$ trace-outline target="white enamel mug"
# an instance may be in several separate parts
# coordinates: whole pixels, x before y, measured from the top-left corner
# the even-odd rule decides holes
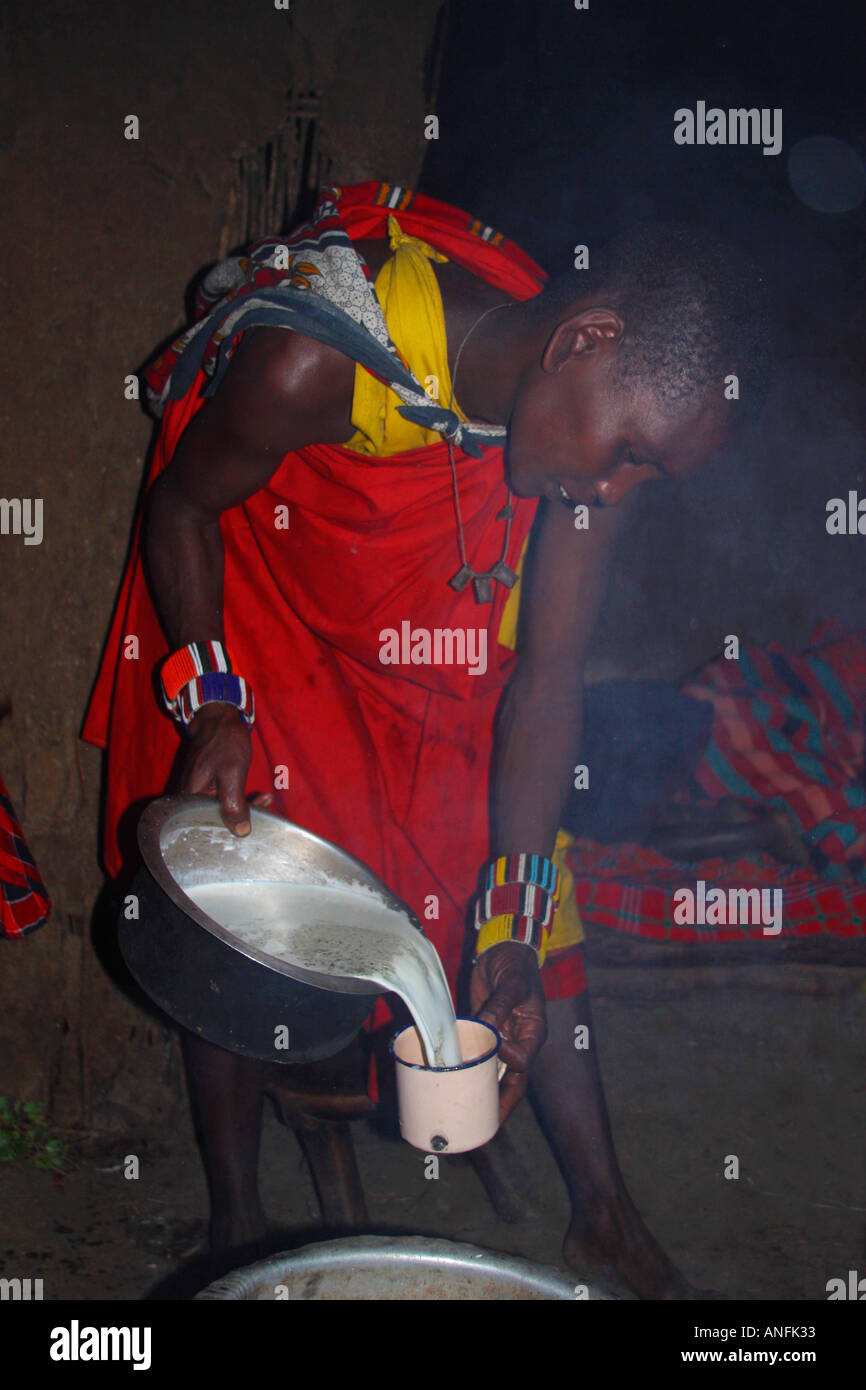
[[[463,1063],[452,1067],[426,1067],[420,1037],[412,1024],[398,1032],[391,1041],[390,1051],[395,1060],[399,1117],[401,1136],[409,1143],[427,1153],[457,1154],[481,1147],[493,1137],[499,1126],[499,1082],[508,1067],[498,1057],[502,1037],[492,1026],[474,1019],[457,1018],[457,1029]]]

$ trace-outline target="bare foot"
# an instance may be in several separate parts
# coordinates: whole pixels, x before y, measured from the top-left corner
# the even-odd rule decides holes
[[[240,1250],[253,1252],[264,1242],[272,1230],[263,1211],[259,1207],[257,1211],[245,1211],[243,1215],[233,1218],[229,1215],[215,1214],[212,1218],[210,1226],[210,1250],[215,1256],[229,1251]]]
[[[641,1299],[668,1300],[715,1300],[725,1298],[719,1292],[694,1288],[676,1269],[644,1224],[634,1208],[622,1207],[615,1211],[599,1209],[592,1227],[585,1221],[573,1220],[564,1238],[563,1257],[568,1266],[584,1277],[584,1281],[621,1296],[624,1289]]]

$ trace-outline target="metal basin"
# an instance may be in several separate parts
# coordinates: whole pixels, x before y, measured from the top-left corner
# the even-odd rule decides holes
[[[196,1295],[196,1300],[258,1301],[459,1300],[573,1300],[577,1297],[616,1302],[613,1296],[559,1271],[515,1257],[448,1240],[416,1237],[362,1236],[314,1244],[243,1268],[215,1282]]]
[[[378,892],[392,908],[406,913],[419,932],[423,929],[409,910],[363,863],[331,843],[267,811],[251,807],[251,834],[239,839],[222,824],[217,801],[208,797],[165,797],[150,803],[139,821],[138,836],[144,863],[130,889],[139,897],[139,919],[118,918],[120,951],[137,982],[174,1021],[218,1046],[269,1062],[305,1063],[335,1055],[353,1040],[381,993],[367,981],[322,975],[274,958],[246,944],[209,917],[183,890],[207,883],[318,882],[325,875],[350,885],[356,881]],[[275,1030],[282,1024],[289,1029],[289,1050],[275,1050]]]

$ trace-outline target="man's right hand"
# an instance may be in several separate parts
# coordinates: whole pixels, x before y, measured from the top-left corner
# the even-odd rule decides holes
[[[178,789],[182,794],[215,796],[219,799],[221,815],[226,827],[239,837],[248,834],[251,828],[248,803],[245,794],[245,786],[252,753],[249,729],[237,707],[221,702],[213,702],[202,707],[191,721],[182,762]],[[252,805],[267,806],[273,799],[272,794],[262,794],[251,798]]]

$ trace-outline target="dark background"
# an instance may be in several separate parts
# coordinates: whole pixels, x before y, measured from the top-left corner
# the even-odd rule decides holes
[[[561,0],[524,5],[517,0],[467,0],[447,6],[439,98],[441,141],[430,146],[421,179],[424,190],[483,211],[553,269],[566,269],[571,227],[601,240],[627,222],[654,217],[681,218],[727,228],[747,240],[780,233],[786,255],[811,242],[825,245],[826,269],[832,271],[834,248],[864,229],[864,211],[844,219],[816,220],[791,195],[786,174],[787,153],[797,140],[817,133],[839,136],[861,147],[866,131],[863,74],[864,12],[854,4],[721,3],[649,6],[632,0],[576,11]],[[700,99],[716,107],[782,107],[784,115],[782,154],[772,157],[742,146],[684,147],[673,142],[673,112]]]
[[[466,207],[517,240],[552,273],[569,268],[575,243],[596,246],[632,221],[681,219],[711,228],[742,244],[766,270],[774,293],[779,369],[761,431],[736,456],[687,485],[643,490],[635,524],[624,542],[611,602],[595,645],[595,671],[677,675],[719,650],[724,634],[801,646],[824,617],[862,623],[859,539],[825,535],[826,500],[862,484],[866,207],[842,213],[821,213],[799,201],[788,178],[788,154],[795,142],[813,135],[838,136],[861,154],[866,150],[864,10],[854,4],[593,4],[587,12],[547,0],[528,6],[513,0],[474,0],[449,7],[441,34],[440,139],[429,146],[420,183],[424,190]],[[702,100],[709,106],[783,108],[783,151],[766,157],[759,146],[679,146],[673,141],[674,111]]]

